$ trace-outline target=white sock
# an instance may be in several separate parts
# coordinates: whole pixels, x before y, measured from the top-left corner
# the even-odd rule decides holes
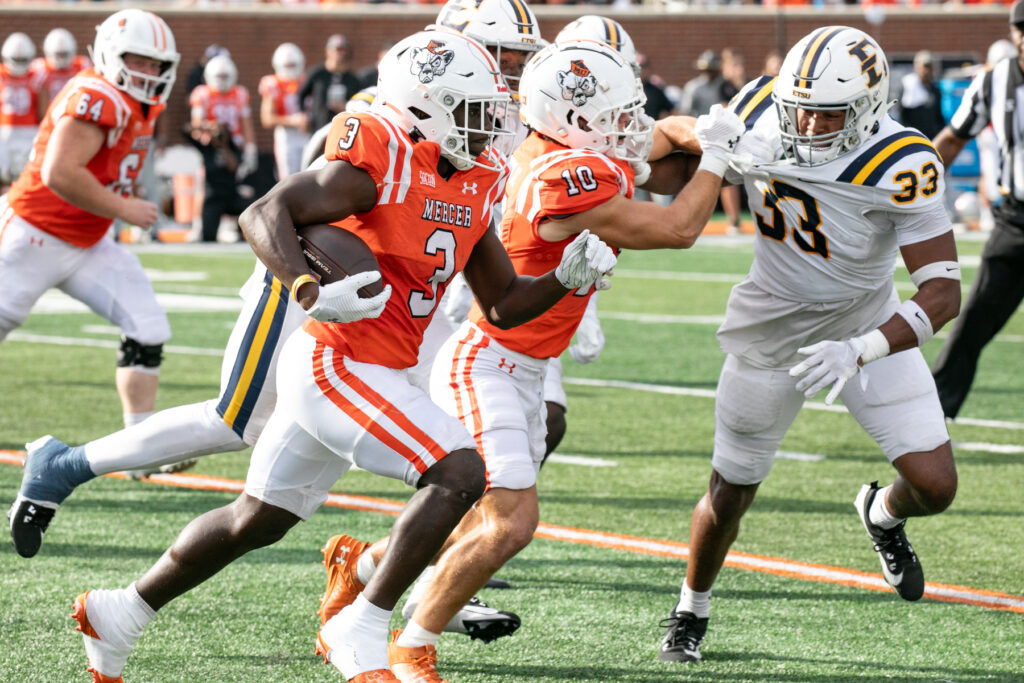
[[[192,457],[244,449],[246,444],[231,430],[215,412],[217,400],[170,408],[156,413],[145,421],[86,444],[85,454],[91,469],[97,476],[117,471],[151,469]]]
[[[129,413],[123,413],[123,421],[126,428],[138,424],[153,415],[153,411],[145,411],[147,412]]]
[[[421,647],[427,645],[435,646],[439,639],[440,634],[431,632],[425,629],[415,622],[410,620],[407,624],[406,628],[401,632],[395,644],[401,647]]]
[[[884,529],[891,529],[905,520],[894,515],[889,510],[885,502],[888,493],[891,488],[891,484],[877,491],[869,509],[869,521],[874,525]]]
[[[330,648],[328,656],[330,662],[348,678],[352,678],[363,672],[388,668],[387,641],[391,611],[383,609],[369,602],[361,593],[353,603],[337,614],[321,628],[321,635]]]
[[[136,585],[134,582],[124,590],[124,596],[126,599],[126,607],[132,614],[134,620],[140,631],[154,618],[156,613],[144,600],[137,591]]]
[[[428,565],[421,573],[417,580],[413,585],[411,592],[402,609],[402,616],[407,620],[411,619],[419,602],[420,602],[430,585],[436,570],[436,565]]]
[[[703,592],[693,591],[684,580],[680,593],[680,599],[675,610],[677,612],[690,612],[699,618],[709,618],[710,610],[711,589]]]
[[[365,585],[368,585],[376,569],[376,564],[372,556],[372,546],[364,551],[358,558],[356,570],[358,580]]]
[[[361,593],[347,609],[352,611],[345,617],[349,624],[356,625],[370,630],[377,631],[386,639],[392,611],[381,608],[371,602]]]

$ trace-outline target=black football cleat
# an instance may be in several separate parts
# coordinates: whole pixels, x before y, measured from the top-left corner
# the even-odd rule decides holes
[[[876,494],[880,490],[876,482],[863,485],[857,496],[854,505],[879,557],[885,580],[903,600],[917,601],[923,596],[924,588],[923,569],[904,531],[905,521],[890,529],[884,529],[870,522],[869,511]]]
[[[668,662],[701,662],[700,646],[706,633],[709,619],[707,617],[699,618],[691,612],[687,611],[679,612],[673,611],[670,616],[659,623],[660,627],[667,629],[659,647],[658,660]]]

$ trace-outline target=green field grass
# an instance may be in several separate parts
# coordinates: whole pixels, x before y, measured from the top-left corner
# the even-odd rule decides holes
[[[483,591],[482,599],[523,617],[519,633],[487,645],[447,633],[439,644],[441,671],[453,683],[541,681],[1024,681],[1024,614],[932,600],[904,604],[893,594],[726,567],[716,585],[704,663],[695,666],[662,664],[655,660],[660,621],[674,605],[685,566],[680,560],[538,538],[499,573],[514,589]],[[706,489],[713,432],[713,391],[723,357],[713,336],[732,283],[740,281],[751,259],[749,239],[709,238],[687,252],[625,253],[611,291],[601,294],[600,311],[608,345],[598,362],[582,367],[565,356],[570,429],[558,453],[610,461],[614,468],[552,462],[541,473],[539,488],[542,523],[685,543],[693,506]],[[138,644],[124,672],[127,681],[340,681],[340,675],[313,656],[317,602],[324,578],[318,550],[328,536],[342,531],[368,540],[388,533],[392,516],[325,507],[275,546],[252,553],[162,610]],[[61,507],[38,557],[24,561],[6,543],[0,553],[0,680],[56,682],[86,680],[84,651],[69,615],[73,597],[85,589],[123,587],[150,566],[190,519],[233,499],[234,495],[103,478],[82,487]],[[907,529],[931,582],[1024,596],[1024,454],[999,452],[998,446],[1024,447],[1024,315],[1018,313],[987,350],[962,416],[991,424],[950,424],[953,440],[974,445],[957,450],[961,489],[952,507],[943,515],[911,521]],[[848,414],[805,409],[782,444],[782,450],[825,456],[816,462],[779,459],[744,522],[735,551],[878,574],[878,563],[851,503],[861,483],[892,480],[892,468]],[[104,321],[88,313],[31,315],[19,334],[77,339],[70,346],[12,337],[0,347],[0,449],[15,449],[45,433],[77,444],[119,428],[121,409],[112,385],[114,348],[86,345],[117,340]],[[163,276],[154,283],[159,293],[232,297],[252,268],[248,251],[162,248],[141,251],[144,266]],[[163,365],[159,408],[211,398],[217,394],[220,359],[200,352],[171,352]],[[170,312],[174,348],[220,350],[228,339],[233,312]],[[353,471],[334,488],[339,492],[404,501],[410,493],[401,483]],[[205,457],[195,472],[244,480],[248,452]],[[0,505],[10,504],[20,482],[21,468],[0,464]],[[959,251],[968,263],[981,252],[980,241],[962,241]],[[941,346],[941,336],[923,350],[931,362]],[[677,394],[654,393],[649,385],[673,388]],[[897,268],[897,282],[909,285],[907,274]],[[603,386],[605,379],[635,385]],[[976,268],[964,267],[968,283]]]

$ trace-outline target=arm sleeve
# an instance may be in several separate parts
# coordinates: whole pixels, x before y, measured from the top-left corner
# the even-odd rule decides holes
[[[85,86],[79,86],[68,97],[61,115],[69,116],[106,129],[125,125],[131,113],[122,102],[109,97],[104,92]]]
[[[631,182],[624,171],[606,157],[595,155],[575,155],[550,166],[540,173],[534,190],[540,195],[539,212],[533,220],[534,226],[546,218],[570,215],[583,212],[607,201],[616,194],[627,194],[628,187]]]
[[[277,85],[276,80],[273,75],[264,75],[261,79],[258,85],[258,92],[261,97],[275,96],[277,92]]]
[[[397,157],[407,151],[401,140],[393,140],[393,135],[387,126],[371,113],[342,113],[334,118],[326,139],[324,155],[328,162],[338,160],[345,161],[369,174],[377,186],[378,200],[389,170],[404,162]]]
[[[952,224],[949,216],[941,202],[935,202],[921,211],[912,213],[905,213],[887,212],[887,217],[892,220],[896,231],[898,244],[902,247],[936,237],[952,230]]]

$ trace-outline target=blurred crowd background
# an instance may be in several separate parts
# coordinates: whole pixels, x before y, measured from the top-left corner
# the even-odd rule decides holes
[[[175,241],[232,241],[240,239],[234,219],[253,199],[279,179],[298,170],[302,149],[310,134],[348,106],[362,106],[372,99],[378,57],[396,40],[430,23],[437,8],[404,8],[401,15],[385,8],[366,8],[365,15],[330,9],[255,7],[269,3],[200,1],[156,7],[175,31],[182,60],[166,114],[162,116],[153,162],[146,170],[143,191],[163,208],[162,221],[150,231],[122,225],[120,239]],[[647,113],[656,119],[673,114],[701,115],[716,103],[727,102],[746,82],[762,74],[776,74],[789,41],[817,24],[843,23],[862,26],[880,40],[891,60],[893,115],[933,139],[952,114],[972,76],[990,60],[1016,53],[1006,36],[1005,7],[961,9],[943,16],[950,8],[882,7],[908,3],[874,2],[862,9],[722,8],[697,15],[629,6],[627,1],[584,3],[611,6],[608,14],[622,23],[635,39],[647,100]],[[86,65],[96,22],[111,9],[98,3],[25,2],[0,4],[0,25],[6,26],[0,82],[0,148],[11,161],[3,181],[9,183],[28,149],[16,149],[16,140],[37,124],[51,98],[74,73]],[[949,207],[959,221],[974,230],[990,225],[989,206],[999,198],[982,170],[987,141],[983,135],[963,152],[949,171]],[[727,232],[749,231],[741,188],[727,188],[720,199]],[[538,11],[545,37],[551,37],[574,16],[568,7],[551,13]],[[821,1],[764,0],[764,5],[821,5]],[[575,15],[600,11],[580,8]],[[289,0],[281,5],[313,4]],[[689,4],[762,4],[697,2]]]

